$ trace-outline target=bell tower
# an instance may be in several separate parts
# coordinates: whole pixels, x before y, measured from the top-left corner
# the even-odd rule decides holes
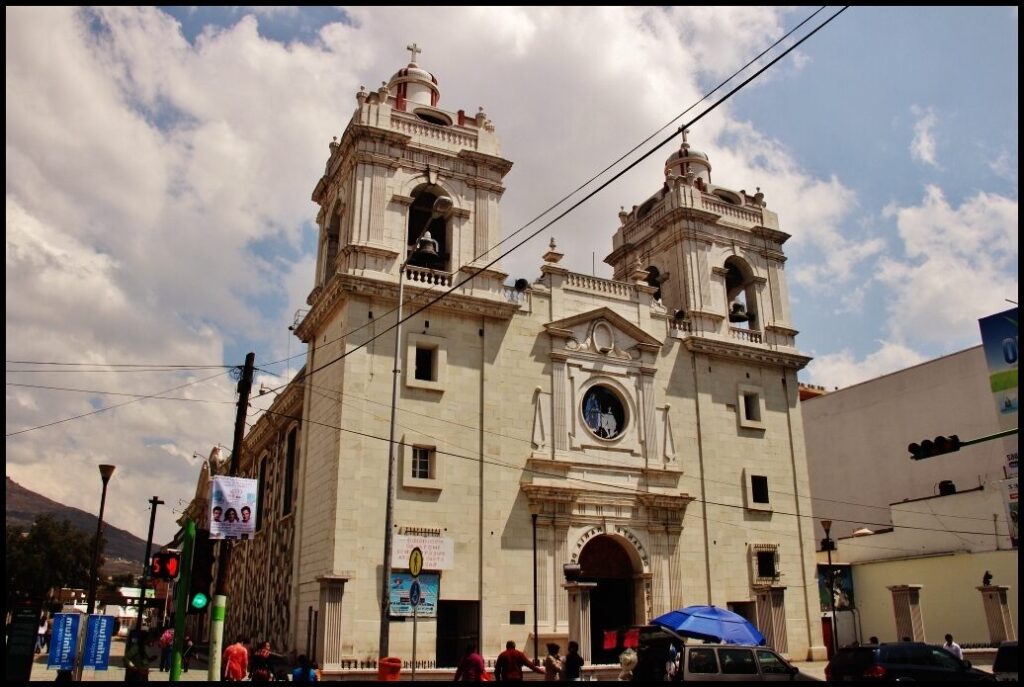
[[[324,316],[322,302],[337,302],[339,291],[372,291],[398,281],[400,265],[407,264],[407,285],[449,288],[493,259],[486,251],[501,238],[499,203],[505,189],[503,179],[513,164],[501,157],[495,127],[482,108],[473,116],[460,109],[453,113],[440,108],[441,93],[437,78],[416,62],[420,48],[414,43],[408,47],[412,60],[374,91],[362,88],[355,94],[356,108],[341,138],[331,141],[324,173],[312,192],[312,199],[319,207],[317,218],[319,237],[315,284],[307,300],[312,310],[296,331],[305,340],[311,332],[308,328]],[[506,301],[503,284],[507,275],[496,265],[484,271],[455,293],[477,301]],[[412,255],[419,239],[435,242],[436,256]]]
[[[759,188],[753,195],[714,184],[709,156],[691,147],[685,131],[680,148],[665,161],[665,183],[657,192],[637,206],[619,213],[620,225],[613,236],[613,249],[605,261],[613,267],[615,280],[625,280],[639,267],[648,271],[647,283],[659,290],[654,295],[664,308],[674,330],[690,336],[711,338],[754,346],[795,350],[796,331],[792,328],[782,246],[790,236],[779,229],[777,215],[768,209]]]

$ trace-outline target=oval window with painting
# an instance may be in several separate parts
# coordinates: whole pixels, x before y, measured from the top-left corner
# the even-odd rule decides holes
[[[585,424],[596,437],[606,440],[611,440],[620,436],[626,427],[626,414],[625,407],[619,395],[610,388],[602,385],[596,385],[589,388],[583,396],[582,411]]]

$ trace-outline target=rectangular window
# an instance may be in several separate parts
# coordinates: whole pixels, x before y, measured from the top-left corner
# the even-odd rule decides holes
[[[436,381],[436,374],[435,357],[436,349],[417,346],[415,356],[415,379],[423,381]]]
[[[760,578],[770,578],[774,579],[777,576],[776,573],[775,559],[776,555],[774,551],[759,551],[756,553],[757,567],[757,576]]]
[[[510,611],[509,616],[509,625],[526,625],[526,615],[525,611]]]
[[[761,418],[760,413],[760,405],[758,395],[749,393],[744,393],[743,398],[745,418],[749,421],[754,422],[760,422]]]
[[[257,510],[256,515],[256,531],[260,531],[262,527],[264,519],[264,502],[266,478],[267,459],[265,455],[260,462],[258,478]]]
[[[760,475],[751,475],[750,479],[751,481],[752,499],[755,504],[769,504],[768,477]]]
[[[721,660],[722,670],[722,674],[739,675],[756,675],[758,671],[752,651],[747,649],[719,649],[719,655]]]
[[[718,673],[718,664],[714,649],[689,648],[688,672],[695,674],[711,674]]]
[[[412,452],[412,477],[415,479],[434,479],[433,462],[434,450],[424,447],[413,447]]]
[[[286,441],[286,447],[284,473],[284,492],[282,496],[282,514],[287,515],[291,513],[293,502],[294,477],[296,458],[297,426],[288,433]]]

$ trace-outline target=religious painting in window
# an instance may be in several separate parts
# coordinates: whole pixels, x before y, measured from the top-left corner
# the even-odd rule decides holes
[[[621,435],[626,426],[626,411],[623,403],[617,394],[607,386],[596,385],[589,388],[584,395],[582,403],[582,411],[585,424],[595,436],[601,439],[610,440],[614,439]]]

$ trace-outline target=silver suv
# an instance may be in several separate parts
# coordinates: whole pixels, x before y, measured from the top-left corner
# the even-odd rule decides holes
[[[740,682],[763,681],[821,681],[800,671],[777,653],[767,647],[723,644],[701,644],[689,639],[687,644],[680,637],[660,628],[646,627],[640,631],[637,666],[633,671],[633,680],[644,682],[677,681],[729,681]]]

